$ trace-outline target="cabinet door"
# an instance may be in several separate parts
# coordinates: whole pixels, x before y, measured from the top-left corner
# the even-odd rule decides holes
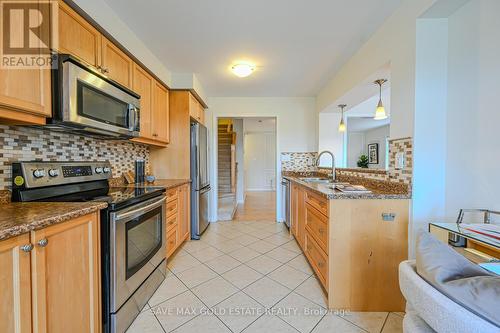
[[[50,69],[36,68],[31,69],[17,68],[5,68],[0,70],[0,118],[8,123],[19,124],[45,124],[45,118],[51,116],[51,76]],[[48,34],[50,31],[41,31],[43,35]],[[35,17],[34,20],[41,20],[43,17]],[[33,26],[39,25],[37,22],[33,22]],[[47,54],[40,54],[40,56],[47,57]]]
[[[152,131],[152,135],[154,139],[165,143],[169,143],[169,93],[167,89],[162,85],[156,81],[154,82],[153,97],[152,122],[151,125]]]
[[[297,228],[298,206],[298,191],[297,187],[298,186],[291,182],[290,187],[291,185],[290,196],[290,220],[291,218],[290,225],[291,225],[290,230],[293,236],[294,235],[296,239],[297,237]]]
[[[179,236],[180,242],[181,242],[188,238],[190,233],[190,188],[188,184],[187,184],[180,187],[179,192],[179,203],[178,212],[179,216],[178,220]]]
[[[152,94],[154,83],[154,79],[143,69],[138,65],[134,63],[133,80],[133,89],[136,93],[140,95],[140,102],[141,106],[140,113],[140,137],[144,138],[153,139],[152,134],[152,127],[151,123],[152,113]]]
[[[189,96],[189,111],[190,117],[198,121],[200,121],[199,108],[199,103],[195,97],[190,93]]]
[[[205,123],[205,110],[201,103],[198,103],[198,121],[203,124]]]
[[[297,200],[298,204],[297,221],[297,240],[300,246],[304,249],[305,235],[305,220],[306,216],[305,209],[305,191],[300,185],[298,188],[298,195]]]
[[[86,333],[91,332],[96,333],[100,332],[101,319],[100,298],[100,270],[99,225],[98,213],[94,213],[69,221],[32,232],[32,242],[35,246],[32,252],[32,274],[33,324],[34,332],[42,333],[61,332]]]
[[[45,118],[51,116],[51,87],[50,70],[46,69],[0,69],[0,118],[10,120],[14,123],[18,123],[45,124]]]
[[[102,50],[102,63],[101,65],[103,73],[110,78],[127,87],[132,89],[132,79],[133,65],[134,63],[130,57],[129,57],[122,51],[106,38],[103,35],[101,48]]]
[[[1,288],[0,297],[0,332],[19,333],[26,333],[31,332],[31,296],[30,273],[30,259],[29,248],[26,252],[22,250],[22,246],[30,244],[29,234],[20,235],[0,242],[0,284]]]
[[[101,43],[101,34],[90,24],[68,6],[63,1],[59,1],[59,13],[58,17],[59,33],[59,51],[62,53],[67,53],[77,57],[87,63],[97,68],[100,64],[100,60],[101,53],[100,49]]]

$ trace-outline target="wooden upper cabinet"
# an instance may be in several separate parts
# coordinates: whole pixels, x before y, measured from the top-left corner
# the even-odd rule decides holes
[[[70,221],[50,226],[31,233],[31,243],[35,245],[32,254],[32,263],[33,331],[39,333],[63,332],[84,333],[92,332],[96,333],[100,332],[101,318],[100,311],[100,279],[99,222],[98,213],[93,213]]]
[[[200,103],[198,103],[198,121],[203,124],[205,123],[205,110],[202,104]]]
[[[30,245],[30,241],[29,234],[24,234],[0,242],[0,284],[2,289],[0,300],[0,332],[25,333],[32,332],[31,321],[31,295],[30,274],[31,268],[29,251],[22,251],[23,245]]]
[[[134,64],[133,77],[133,89],[136,93],[140,95],[140,137],[148,139],[153,139],[152,132],[151,120],[152,110],[152,97],[154,86],[154,81],[153,77],[146,72],[146,71],[136,64]]]
[[[64,53],[68,53],[77,57],[88,64],[98,68],[100,65],[101,59],[101,33],[68,6],[63,1],[59,1],[59,13],[58,17],[59,33],[59,52]]]
[[[169,143],[169,92],[163,85],[156,81],[154,82],[153,97],[153,107],[151,120],[152,134],[154,139],[165,143]]]
[[[132,87],[133,68],[134,64],[133,60],[106,38],[102,35],[102,43],[101,47],[102,51],[102,56],[101,65],[103,74],[123,85],[131,89]]]
[[[199,102],[193,94],[189,93],[189,109],[190,117],[202,124],[204,124],[205,119],[204,114],[204,109],[203,105]]]
[[[45,118],[50,117],[52,113],[51,94],[51,74],[50,69],[36,68],[31,69],[19,68],[5,68],[0,70],[0,120],[2,123],[15,124],[45,124]],[[44,35],[49,33],[49,30],[40,32]],[[43,17],[35,17],[34,20],[41,20]],[[40,53],[40,56],[46,57],[49,55]],[[38,22],[32,22],[33,26],[37,26]]]
[[[45,118],[50,117],[52,113],[51,92],[51,75],[49,69],[0,69],[0,118],[8,122],[17,123],[45,124]]]

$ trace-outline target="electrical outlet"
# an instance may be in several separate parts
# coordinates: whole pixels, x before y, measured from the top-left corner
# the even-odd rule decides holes
[[[404,152],[397,152],[395,158],[395,169],[399,170],[404,169],[405,165],[405,156]]]

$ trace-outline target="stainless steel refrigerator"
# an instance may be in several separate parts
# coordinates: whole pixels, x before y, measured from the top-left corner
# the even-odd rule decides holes
[[[191,239],[200,239],[201,234],[205,231],[209,224],[208,219],[208,208],[210,185],[208,167],[208,132],[206,127],[194,121],[191,125],[191,146],[190,153],[191,179],[192,183],[191,190]]]

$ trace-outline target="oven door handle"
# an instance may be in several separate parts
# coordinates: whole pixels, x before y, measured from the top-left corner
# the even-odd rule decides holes
[[[116,214],[113,219],[115,223],[125,219],[129,218],[129,217],[138,215],[139,216],[145,213],[162,205],[166,198],[165,196],[162,196],[162,198],[154,201],[154,202],[137,208],[133,210],[128,211],[121,213]]]

